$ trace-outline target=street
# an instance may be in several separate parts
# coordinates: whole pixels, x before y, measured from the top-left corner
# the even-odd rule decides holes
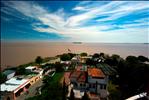
[[[35,96],[37,92],[37,88],[41,86],[42,86],[42,79],[43,78],[39,79],[36,83],[29,87],[31,88],[28,89],[29,93],[28,94],[26,93],[25,92],[18,97],[17,96],[16,100],[24,100],[30,97]]]

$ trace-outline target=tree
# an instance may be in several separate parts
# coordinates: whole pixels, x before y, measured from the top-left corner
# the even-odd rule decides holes
[[[138,62],[138,58],[134,56],[128,56],[126,59],[126,61],[130,63],[134,63]]]
[[[21,66],[17,67],[16,73],[17,75],[21,75],[26,74],[25,67],[20,65]]]
[[[70,100],[75,100],[73,89],[71,89],[70,98]]]
[[[149,59],[146,57],[142,56],[138,56],[138,60],[142,62],[144,62],[149,61]]]
[[[37,56],[37,58],[35,60],[36,63],[40,65],[43,61],[44,60],[40,57],[42,56]]]
[[[58,62],[56,62],[54,66],[56,68],[56,72],[63,72],[64,71],[63,64],[62,64]]]
[[[84,52],[79,55],[81,56],[87,56],[87,53]]]
[[[64,54],[60,56],[60,58],[62,61],[66,61],[71,60],[71,56],[68,54]]]
[[[0,73],[0,84],[4,83],[7,79],[7,76],[1,72]]]
[[[94,58],[99,58],[100,56],[100,54],[96,53],[91,57]]]
[[[85,91],[83,98],[82,96],[82,100],[90,100],[90,99],[87,93]]]

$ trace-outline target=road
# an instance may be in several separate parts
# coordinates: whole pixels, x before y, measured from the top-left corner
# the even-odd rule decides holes
[[[42,85],[42,79],[43,78],[39,79],[36,83],[29,87],[31,88],[27,89],[29,90],[29,94],[25,93],[25,92],[18,97],[17,96],[16,100],[25,100],[25,99],[36,95],[37,91],[37,87],[43,86]]]

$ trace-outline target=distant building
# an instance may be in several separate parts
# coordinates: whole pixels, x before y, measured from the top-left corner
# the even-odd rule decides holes
[[[7,76],[7,80],[13,77],[14,77],[14,76],[16,72],[13,70],[6,70],[2,73]]]
[[[25,68],[26,72],[31,73],[36,73],[40,75],[40,79],[42,77],[43,73],[43,69],[41,68],[39,68],[35,66],[29,66]]]
[[[35,71],[37,67],[35,66],[29,66],[25,68],[26,72],[30,72],[29,73],[34,71],[34,69]]]

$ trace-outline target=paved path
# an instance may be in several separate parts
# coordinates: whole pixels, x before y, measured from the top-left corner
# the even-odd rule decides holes
[[[26,94],[25,92],[18,97],[17,96],[16,100],[25,100],[25,99],[36,95],[37,91],[37,87],[43,86],[42,85],[42,79],[43,78],[39,79],[36,83],[29,87],[31,88],[27,89],[29,90],[29,94]]]

